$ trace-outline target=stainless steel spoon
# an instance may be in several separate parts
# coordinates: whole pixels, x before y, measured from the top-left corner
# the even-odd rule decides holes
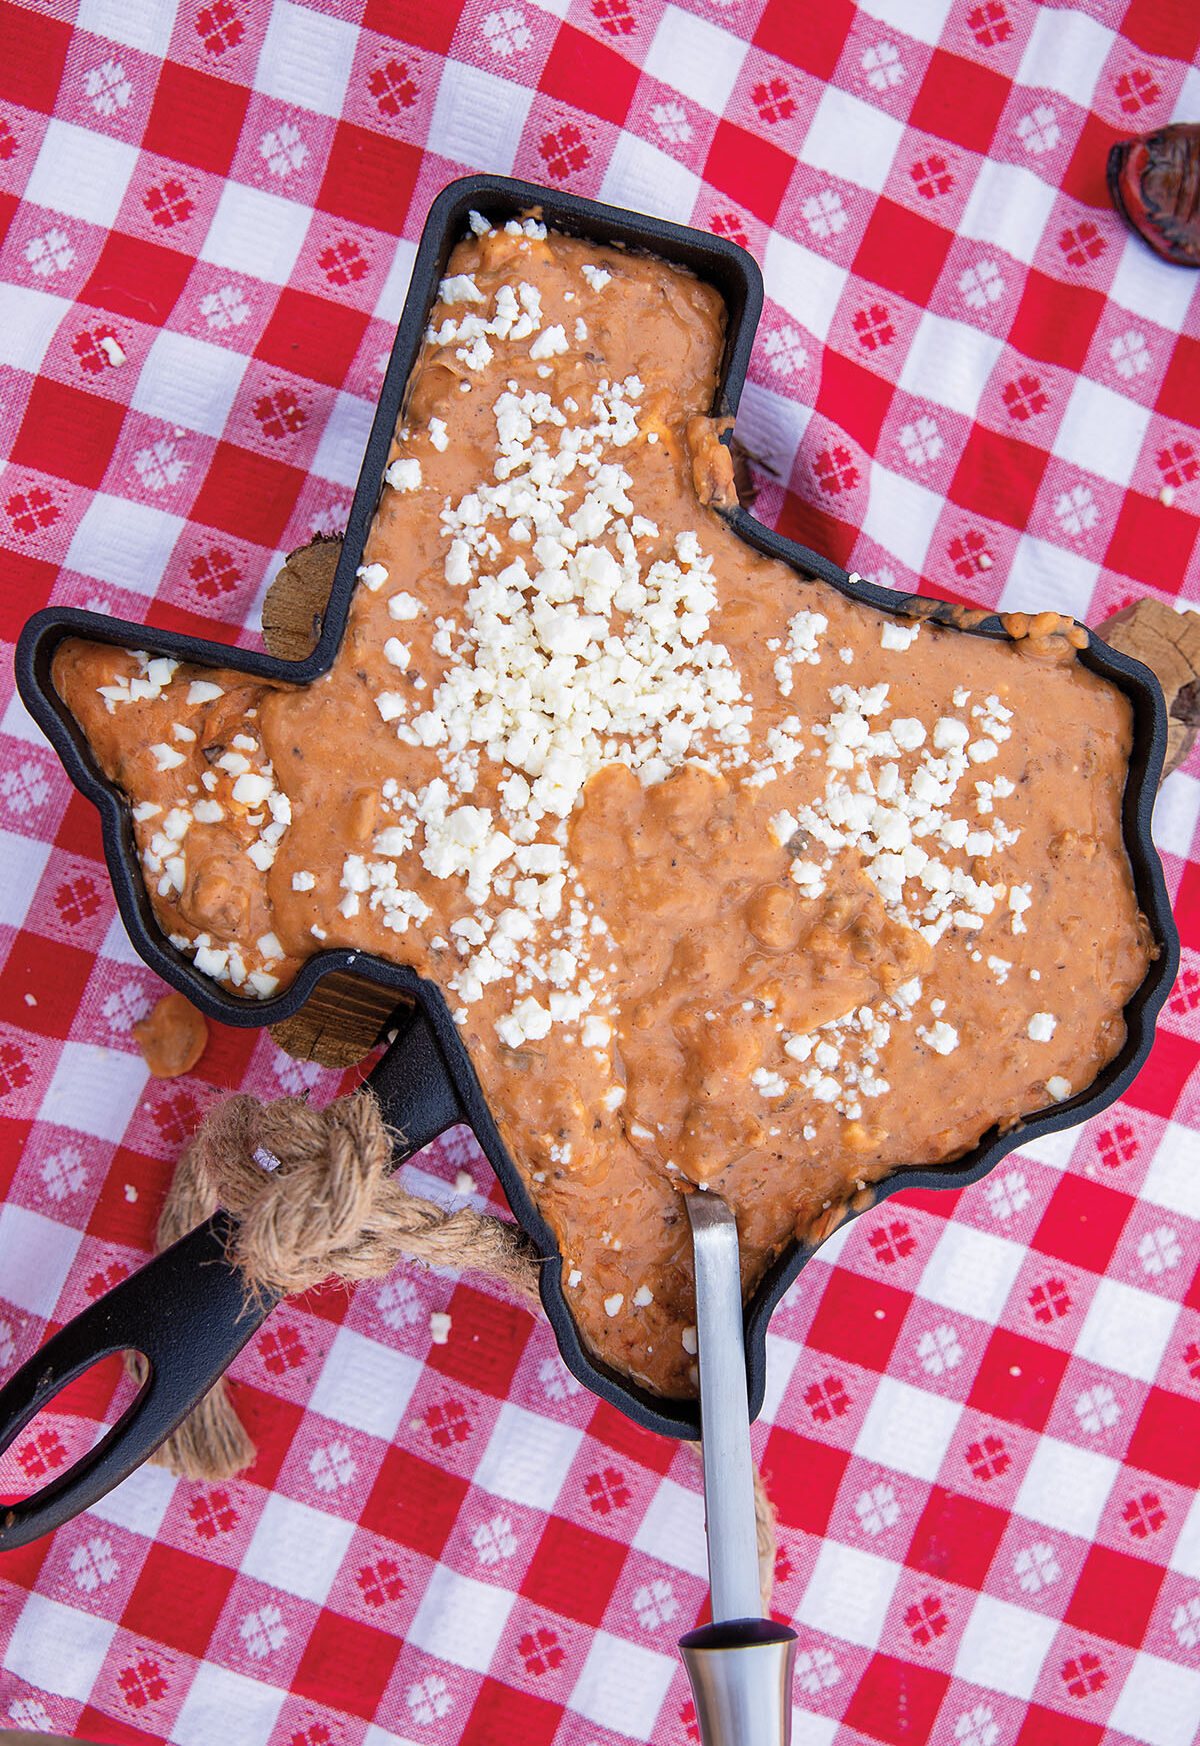
[[[733,1213],[719,1195],[697,1190],[686,1199],[694,1246],[703,1464],[712,1623],[684,1635],[679,1644],[691,1682],[703,1746],[788,1746],[791,1736],[791,1691],[796,1632],[763,1616],[759,1574],[737,1230]]]

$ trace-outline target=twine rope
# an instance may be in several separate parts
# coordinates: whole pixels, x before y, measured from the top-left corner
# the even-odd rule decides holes
[[[372,1091],[364,1087],[318,1110],[296,1096],[265,1104],[239,1093],[212,1107],[179,1159],[156,1229],[156,1250],[164,1250],[223,1206],[236,1219],[227,1259],[241,1271],[250,1300],[302,1292],[334,1277],[345,1285],[387,1276],[401,1260],[482,1273],[502,1283],[533,1312],[540,1310],[540,1259],[530,1239],[518,1228],[464,1206],[451,1212],[406,1191],[390,1166],[399,1137],[387,1124]],[[254,1463],[255,1451],[222,1378],[151,1458],[183,1478],[208,1481],[232,1478]],[[775,1513],[758,1472],[755,1479],[760,1577],[766,1605],[770,1597],[776,1550]],[[137,1381],[145,1380],[142,1360],[131,1355],[130,1368]]]

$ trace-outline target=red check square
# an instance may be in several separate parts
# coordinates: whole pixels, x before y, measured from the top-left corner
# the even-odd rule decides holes
[[[527,1570],[520,1592],[537,1605],[595,1627],[600,1624],[626,1559],[626,1546],[564,1520],[550,1517],[546,1523],[540,1542]]]
[[[909,118],[911,128],[947,139],[980,153],[988,153],[1010,90],[1010,82],[991,68],[938,48],[934,51]]]
[[[787,1526],[820,1536],[825,1532],[850,1457],[848,1452],[775,1426],[770,1433],[762,1461],[764,1477],[780,1518]]]
[[[540,90],[547,96],[590,114],[597,114],[619,126],[625,122],[638,81],[638,71],[625,57],[584,32],[564,23],[559,28],[539,81]]]
[[[1088,1554],[1065,1615],[1065,1622],[1082,1630],[1137,1648],[1143,1641],[1165,1574],[1164,1568],[1095,1544]]]
[[[1069,1354],[1044,1345],[999,1327],[992,1334],[967,1402],[982,1411],[1036,1431],[1044,1430],[1069,1361]]]
[[[107,237],[98,260],[80,295],[82,300],[117,314],[158,326],[165,323],[175,307],[190,276],[192,262],[186,254],[114,231]]]
[[[1126,1460],[1130,1466],[1139,1467],[1193,1490],[1200,1486],[1200,1402],[1154,1386],[1148,1393],[1127,1451]]]
[[[166,1645],[202,1659],[234,1579],[233,1571],[162,1543],[152,1545],[120,1620],[126,1631]]]
[[[360,1516],[361,1527],[438,1560],[451,1533],[468,1490],[467,1481],[404,1450],[393,1447],[388,1450]]]
[[[975,423],[949,489],[950,500],[967,509],[1020,530],[1027,526],[1049,458],[1044,450],[1014,438],[1003,436]]]
[[[919,306],[926,304],[937,282],[953,239],[952,233],[930,220],[882,196],[875,206],[853,264],[853,272],[883,287],[897,292]]]
[[[1111,1258],[1134,1203],[1132,1197],[1101,1184],[1065,1174],[1053,1194],[1032,1241],[1033,1248],[1101,1274]]]
[[[867,1279],[839,1268],[832,1271],[808,1335],[808,1346],[876,1370],[885,1370],[911,1300],[911,1295],[878,1280]]]
[[[80,485],[95,487],[100,484],[112,458],[124,420],[125,408],[118,403],[65,385],[47,377],[39,377],[29,398],[11,457],[13,464],[69,479]]]
[[[704,178],[768,224],[773,222],[787,188],[795,160],[781,148],[725,120],[718,123],[705,165]]]
[[[768,0],[753,38],[757,46],[821,80],[828,80],[834,72],[848,37],[856,26],[856,10],[849,0],[826,0],[818,7],[800,7],[792,0]]]
[[[55,108],[72,33],[70,24],[16,4],[0,4],[0,99],[50,115]]]
[[[168,60],[160,75],[143,142],[143,150],[183,162],[218,175],[226,175],[233,162],[250,94],[241,86]]]
[[[906,1556],[906,1565],[929,1575],[981,1591],[991,1564],[1009,1521],[1008,1512],[980,1500],[963,1496],[935,1485],[930,1494]]]
[[[492,1679],[485,1679],[480,1687],[458,1746],[551,1746],[563,1715],[562,1707],[531,1694],[517,1690]]]
[[[406,141],[389,138],[363,127],[343,121],[338,123],[317,200],[319,208],[354,223],[361,224],[397,236],[403,229],[420,166],[420,150]]]
[[[846,1709],[843,1720],[845,1726],[891,1746],[908,1746],[911,1741],[929,1738],[950,1681],[949,1674],[877,1653],[872,1657]]]
[[[353,1620],[322,1610],[291,1682],[294,1695],[369,1720],[374,1716],[390,1678],[397,1654],[396,1638],[358,1619]]]

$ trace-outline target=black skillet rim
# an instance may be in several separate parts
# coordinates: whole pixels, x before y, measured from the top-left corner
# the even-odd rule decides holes
[[[477,174],[450,183],[430,206],[364,457],[320,638],[310,657],[299,663],[71,608],[48,608],[32,616],[21,633],[14,659],[18,690],[76,786],[100,811],[105,856],[121,916],[140,957],[210,1017],[241,1028],[268,1025],[294,1014],[326,975],[347,969],[390,988],[428,1016],[464,1115],[495,1171],[514,1215],[544,1255],[540,1293],[565,1363],[587,1388],[642,1426],[680,1439],[699,1436],[698,1403],[661,1400],[597,1361],[584,1349],[563,1290],[557,1243],[531,1200],[501,1138],[442,994],[412,971],[365,953],[342,949],[314,956],[282,994],[254,1004],[224,993],[168,942],[154,919],[135,852],[129,807],[92,763],[84,738],[52,688],[49,668],[55,646],[67,635],[80,635],[203,664],[233,666],[249,674],[305,683],[327,670],[336,655],[395,427],[444,265],[473,208],[500,222],[537,207],[556,230],[655,254],[688,268],[720,289],[730,315],[714,414],[734,414],[739,401],[762,306],[762,278],[754,259],[735,244],[679,225],[512,179]],[[993,1131],[951,1164],[901,1169],[875,1185],[871,1206],[906,1188],[960,1188],[976,1182],[1025,1140],[1087,1120],[1119,1097],[1141,1068],[1153,1044],[1155,1019],[1174,981],[1180,946],[1150,825],[1168,735],[1161,687],[1148,670],[1090,634],[1080,662],[1119,686],[1133,705],[1134,738],[1123,802],[1123,829],[1138,898],[1160,953],[1125,1009],[1127,1042],[1087,1090],[1029,1118],[1003,1135]],[[916,613],[953,625],[961,609],[856,580],[829,559],[764,527],[740,507],[726,518],[748,544],[853,598],[894,613]],[[771,1312],[817,1248],[796,1241],[781,1254],[746,1305],[745,1332],[751,1417],[762,1409],[766,1379],[766,1334]],[[1005,637],[998,616],[991,615],[961,634]]]

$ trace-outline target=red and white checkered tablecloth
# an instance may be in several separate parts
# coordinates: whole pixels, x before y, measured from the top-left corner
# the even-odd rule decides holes
[[[1107,208],[1103,163],[1114,138],[1200,113],[1200,6],[1188,0],[531,0],[51,0],[0,7],[0,403],[9,451],[0,485],[0,636],[50,600],[253,644],[258,600],[285,550],[343,522],[423,218],[435,191],[464,170],[507,171],[735,236],[763,263],[768,295],[738,429],[763,468],[758,514],[881,582],[991,605],[1061,608],[1093,622],[1143,592],[1200,606],[1200,275],[1158,263]],[[907,1194],[861,1220],[805,1271],[773,1322],[767,1405],[754,1435],[781,1517],[775,1610],[797,1626],[796,1745],[1189,1746],[1200,1717],[1200,759],[1163,788],[1156,826],[1184,937],[1184,967],[1149,1065],[1123,1101],[1083,1129],[1037,1141],[961,1196]],[[683,1746],[699,1737],[675,1643],[707,1597],[698,1470],[686,1449],[632,1427],[567,1375],[546,1326],[479,1283],[408,1269],[351,1293],[317,1292],[282,1307],[234,1365],[235,1400],[260,1450],[248,1475],[217,1487],[181,1482],[150,1466],[51,1539],[0,1558],[0,1724],[106,1741],[211,1746]],[[126,943],[101,862],[98,823],[0,678],[0,1368],[7,1370],[145,1254],[171,1164],[202,1109],[226,1091],[334,1093],[338,1077],[291,1061],[263,1033],[219,1031],[189,1079],[149,1082],[129,1028],[162,989]],[[18,1442],[3,1471],[10,1494],[61,1469],[111,1402],[112,1374]],[[474,1144],[452,1136],[407,1169],[413,1185],[447,1197],[463,1166],[495,1197]],[[450,1342],[431,1347],[429,1312],[450,1309]]]

